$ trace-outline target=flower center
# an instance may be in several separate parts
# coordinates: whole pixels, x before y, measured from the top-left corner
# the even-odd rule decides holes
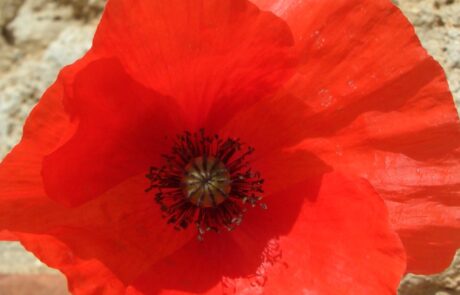
[[[202,156],[193,159],[185,168],[186,171],[182,181],[184,188],[184,193],[190,202],[199,207],[209,208],[210,207],[215,207],[225,201],[229,196],[231,189],[231,177],[224,165],[220,160],[213,157]]]
[[[159,204],[165,218],[179,230],[187,228],[192,222],[197,227],[199,240],[203,238],[204,233],[211,230],[217,232],[224,228],[230,231],[242,222],[243,217],[247,210],[247,206],[254,207],[258,204],[265,209],[267,205],[260,203],[262,191],[263,180],[258,172],[253,172],[247,160],[248,156],[254,152],[253,147],[246,147],[237,139],[222,139],[217,135],[207,137],[202,129],[199,133],[186,132],[178,136],[174,143],[170,154],[163,156],[166,163],[160,167],[152,167],[146,177],[152,182],[146,192],[156,190],[155,201]]]

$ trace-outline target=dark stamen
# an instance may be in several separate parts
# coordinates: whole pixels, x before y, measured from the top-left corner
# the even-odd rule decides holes
[[[253,207],[258,203],[266,210],[266,204],[260,203],[263,183],[259,173],[254,173],[250,168],[246,158],[255,151],[251,146],[242,151],[244,145],[237,139],[221,140],[218,135],[206,136],[203,129],[199,132],[195,133],[186,132],[178,136],[173,145],[171,155],[163,155],[166,163],[163,167],[151,167],[149,172],[146,176],[151,181],[151,185],[146,189],[147,193],[157,188],[155,200],[160,206],[168,223],[174,224],[175,228],[179,230],[187,228],[192,222],[196,225],[198,232],[198,238],[202,240],[204,233],[208,231],[219,232],[221,228],[232,230],[241,223],[248,204]]]

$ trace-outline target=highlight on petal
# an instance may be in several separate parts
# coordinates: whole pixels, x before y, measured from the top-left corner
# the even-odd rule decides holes
[[[297,149],[309,151],[334,168],[345,173],[367,178],[385,199],[390,209],[391,221],[400,234],[408,251],[408,271],[419,273],[432,273],[440,271],[447,267],[455,250],[460,246],[460,242],[444,238],[448,235],[454,237],[460,235],[460,220],[458,216],[460,185],[460,125],[457,112],[442,69],[424,50],[415,34],[414,29],[398,9],[389,1],[324,1],[254,0],[261,9],[270,10],[285,20],[292,30],[296,44],[303,51],[300,70],[281,90],[280,97],[295,97],[305,103],[304,112],[303,129],[296,127]]]
[[[312,178],[269,196],[267,202],[270,210],[265,213],[248,215],[241,227],[230,235],[213,236],[201,243],[193,241],[155,265],[132,285],[140,294],[156,294],[162,289],[175,294],[199,293],[204,294],[292,294],[300,293],[313,294],[394,294],[405,269],[405,257],[402,245],[398,237],[390,228],[384,203],[365,181],[350,180],[335,174],[327,174],[319,178]]]
[[[283,255],[280,263],[272,275],[268,279],[264,290],[271,295],[282,292],[294,293],[301,288],[307,294],[395,294],[400,279],[405,270],[405,254],[401,243],[397,235],[392,231],[388,222],[387,211],[384,203],[365,180],[349,179],[334,173],[324,175],[315,202],[305,202],[296,222],[290,233],[284,237],[280,237],[279,245]]]

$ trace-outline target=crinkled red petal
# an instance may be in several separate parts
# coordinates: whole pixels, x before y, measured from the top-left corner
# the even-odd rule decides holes
[[[120,64],[115,59],[104,59],[93,62],[77,74],[71,85],[67,86],[64,101],[65,107],[75,126],[74,130],[65,143],[56,150],[45,157],[43,163],[43,178],[46,191],[51,198],[69,205],[77,205],[97,197],[115,185],[129,177],[141,173],[146,173],[150,166],[160,165],[161,154],[169,150],[167,139],[184,130],[184,126],[177,114],[174,100],[160,95],[133,81],[124,71]],[[148,187],[148,182],[143,186]]]
[[[68,289],[74,295],[86,295],[90,294],[111,295],[120,295],[125,294],[126,288],[109,269],[97,259],[91,258],[87,258],[83,259],[75,255],[68,247],[68,246],[52,236],[40,234],[16,234],[26,249],[30,251],[49,266],[59,269],[68,278]]]
[[[333,259],[321,264],[332,254],[321,248],[333,244],[335,250],[340,248],[333,236],[341,225],[344,229],[339,237],[345,252],[360,247],[355,253],[370,252],[366,261],[369,265],[361,264],[355,268],[367,274],[375,272],[376,283],[366,277],[366,283],[362,282],[361,287],[384,294],[383,290],[394,290],[404,266],[404,260],[397,237],[389,232],[383,205],[371,190],[357,181],[358,188],[341,177],[329,176],[321,177],[320,171],[328,170],[322,163],[306,153],[279,153],[275,156],[268,156],[253,164],[266,176],[268,212],[258,207],[249,211],[241,227],[232,233],[208,234],[203,243],[193,240],[181,247],[187,234],[167,233],[171,228],[159,219],[158,208],[142,193],[142,176],[121,185],[97,199],[77,208],[63,208],[54,211],[48,206],[47,218],[41,222],[40,228],[33,229],[46,234],[18,233],[19,238],[25,246],[50,266],[60,269],[68,277],[70,289],[76,294],[98,293],[103,294],[154,294],[163,290],[171,294],[183,294],[201,292],[208,294],[231,293],[244,288],[247,292],[255,292],[264,286],[268,288],[266,294],[278,294],[280,286],[276,286],[281,266],[282,274],[303,271],[289,255],[302,255],[296,247],[311,247],[312,257],[319,257],[320,262],[312,262],[317,269],[311,269],[304,274],[310,278],[315,271],[323,271],[332,276],[355,277],[348,269],[337,273]],[[298,280],[292,290],[316,289],[321,287]],[[299,224],[311,226],[310,230],[319,236],[296,232]],[[339,281],[335,287],[343,290],[351,286]],[[355,206],[361,210],[372,214],[358,214],[353,210]],[[359,259],[347,255],[343,255],[352,262]],[[327,228],[330,235],[323,234]],[[292,266],[286,270],[286,265]]]
[[[146,1],[112,0],[108,4],[95,38],[94,49],[99,52],[117,57],[132,77],[146,86],[162,94],[176,98],[180,107],[177,112],[182,111],[188,122],[189,129],[197,129],[211,122],[214,127],[214,131],[240,109],[250,105],[279,87],[292,74],[297,61],[293,48],[292,34],[284,22],[270,13],[260,11],[247,0],[172,0],[168,1],[156,0]]]
[[[79,61],[70,67],[65,68],[60,74],[57,80],[45,93],[38,104],[33,110],[29,116],[24,127],[23,137],[19,144],[6,156],[0,166],[0,196],[2,204],[0,208],[0,229],[14,227],[10,229],[34,227],[41,218],[40,213],[45,212],[38,209],[41,205],[48,206],[54,205],[46,195],[43,188],[42,169],[43,158],[61,145],[75,127],[63,106],[65,81],[71,81],[75,74],[97,57],[89,53],[86,58]],[[20,214],[21,218],[14,216],[23,210],[31,215]]]
[[[144,190],[149,184],[143,173],[127,179],[118,184],[114,182],[111,188],[94,199],[76,207],[64,206],[54,201],[45,193],[44,184],[47,180],[42,174],[43,162],[46,157],[48,162],[52,160],[54,154],[71,145],[72,139],[84,125],[84,120],[77,121],[68,113],[69,105],[67,100],[70,94],[64,92],[75,83],[82,83],[81,79],[73,80],[83,71],[90,74],[96,74],[101,65],[110,66],[112,77],[122,73],[114,60],[100,60],[91,53],[82,60],[62,72],[57,80],[44,95],[29,117],[25,126],[23,139],[4,160],[0,166],[0,229],[2,239],[18,239],[30,250],[46,263],[61,270],[67,275],[71,288],[78,294],[88,294],[92,288],[106,289],[104,280],[92,281],[91,274],[97,273],[94,278],[102,278],[110,275],[117,284],[124,286],[153,263],[181,246],[191,238],[190,233],[185,232],[180,235],[164,222],[161,216],[161,212],[151,196],[145,194]],[[63,194],[55,196],[60,202],[72,203],[63,197],[76,193],[62,189],[65,182],[56,181]],[[67,168],[71,170],[81,164],[75,161],[70,154]],[[114,118],[101,117],[100,122],[114,122]],[[96,153],[87,153],[86,157],[92,157],[97,162]],[[96,86],[100,77],[96,75],[91,78]],[[109,112],[110,104],[106,102],[104,111]],[[77,192],[84,196],[88,192],[82,189]],[[146,146],[154,147],[156,143],[147,142]],[[82,105],[76,112],[86,109]],[[94,169],[81,172],[94,173]],[[110,136],[103,144],[110,143]],[[107,159],[106,164],[110,164],[112,159]],[[131,135],[138,131],[133,128]],[[94,87],[95,92],[102,89]],[[128,128],[137,126],[128,124]],[[85,142],[91,144],[102,142]],[[79,152],[78,148],[71,151]],[[96,164],[93,168],[100,169]],[[86,159],[81,159],[84,165]]]
[[[140,294],[156,294],[162,290],[167,290],[168,294],[304,294],[395,294],[400,279],[405,269],[405,257],[402,245],[398,237],[390,228],[384,203],[365,181],[347,179],[335,174],[327,174],[300,182],[272,195],[268,194],[266,201],[269,208],[266,212],[249,211],[240,228],[231,234],[223,233],[218,236],[208,235],[204,242],[192,241],[177,252],[156,264],[132,285]]]
[[[40,216],[41,220],[35,225],[25,229],[21,228],[15,232],[21,242],[27,249],[31,251],[46,264],[61,271],[67,276],[71,291],[77,294],[93,294],[88,290],[101,290],[101,294],[110,294],[112,288],[127,288],[131,282],[164,257],[169,255],[181,247],[195,236],[195,231],[183,232],[179,234],[162,219],[160,209],[152,199],[146,196],[143,188],[144,176],[140,175],[122,183],[100,197],[77,208],[54,208],[50,206],[35,207],[35,216]],[[30,212],[17,210],[16,213],[25,214]],[[111,283],[106,287],[105,276]],[[23,218],[17,218],[21,222]]]
[[[386,200],[390,210],[391,221],[400,234],[408,251],[409,264],[407,271],[429,273],[437,272],[447,267],[460,243],[455,237],[460,236],[460,198],[460,123],[444,74],[438,63],[431,58],[421,46],[412,27],[402,14],[391,2],[386,0],[370,1],[347,0],[327,1],[253,0],[263,9],[271,10],[286,21],[292,30],[296,43],[303,51],[302,67],[297,75],[287,83],[281,96],[285,97],[289,95],[303,101],[305,117],[302,122],[304,129],[295,127],[297,140],[303,142],[296,147],[317,155],[329,165],[345,173],[366,177]]]

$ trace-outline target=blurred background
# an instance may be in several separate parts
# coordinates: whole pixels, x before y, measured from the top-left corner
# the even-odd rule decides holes
[[[44,91],[54,80],[60,68],[74,61],[89,49],[94,31],[106,0],[0,0],[0,160],[20,138],[24,119]],[[460,0],[394,0],[414,25],[418,34],[427,50],[441,63],[447,74],[451,88],[458,106],[460,106]],[[17,242],[0,242],[0,295],[67,295],[66,281],[57,271],[49,269],[24,250]],[[400,295],[460,295],[460,252],[457,260],[445,273],[428,276],[408,275],[401,284]]]

